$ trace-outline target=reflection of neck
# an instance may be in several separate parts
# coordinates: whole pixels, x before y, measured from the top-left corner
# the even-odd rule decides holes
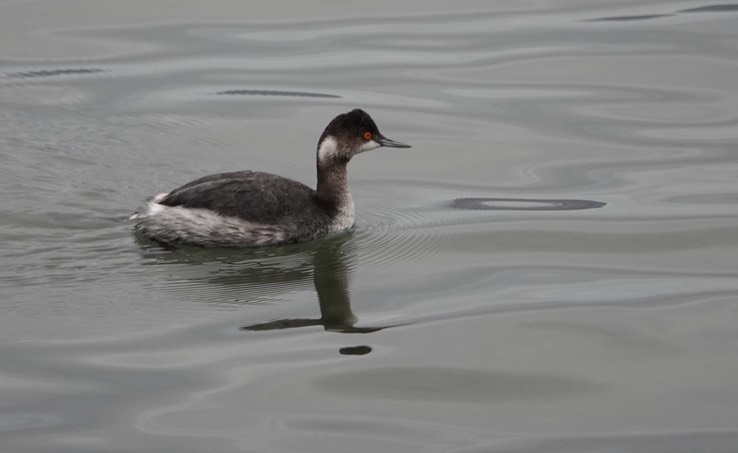
[[[321,321],[326,329],[343,329],[351,327],[358,321],[350,307],[349,278],[345,262],[336,247],[332,245],[318,250],[315,259],[314,283],[318,298],[321,314]]]

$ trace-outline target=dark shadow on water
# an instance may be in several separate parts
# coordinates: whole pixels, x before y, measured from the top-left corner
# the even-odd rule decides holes
[[[710,5],[688,9],[680,10],[679,13],[689,13],[712,12],[733,12],[738,11],[738,4],[719,4],[715,5]]]
[[[638,21],[655,19],[674,16],[674,14],[653,14],[649,15],[641,15],[619,16],[605,17],[593,19],[584,20],[584,22],[596,22],[613,21],[611,22]]]
[[[535,211],[552,211],[593,209],[604,207],[606,203],[593,200],[569,199],[529,199],[507,198],[458,198],[451,201],[450,207],[469,210],[512,210]]]
[[[639,21],[657,19],[668,17],[673,17],[679,14],[686,13],[707,13],[730,12],[738,12],[738,4],[716,4],[680,10],[674,13],[655,14],[629,15],[606,17],[582,20],[582,22],[618,22]]]
[[[263,90],[241,89],[235,90],[228,90],[216,93],[219,95],[235,95],[268,96],[306,97],[319,98],[335,98],[339,99],[343,97],[331,94],[304,92],[288,91],[272,90]]]
[[[369,346],[363,345],[359,345],[361,346],[345,347],[339,349],[339,353],[343,355],[365,355],[371,352],[372,348]]]
[[[52,69],[32,71],[16,72],[7,74],[7,77],[12,78],[31,78],[48,77],[72,75],[84,75],[105,72],[103,69],[89,68],[73,68],[69,69]]]

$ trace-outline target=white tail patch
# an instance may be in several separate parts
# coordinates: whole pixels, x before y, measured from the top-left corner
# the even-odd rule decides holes
[[[164,206],[158,203],[165,198],[169,193],[159,193],[151,199],[148,203],[145,211],[141,212],[136,212],[131,215],[128,220],[144,219],[150,216],[154,215],[161,210]]]

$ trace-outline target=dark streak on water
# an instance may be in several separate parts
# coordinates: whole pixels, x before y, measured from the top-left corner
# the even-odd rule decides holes
[[[365,345],[358,345],[360,346],[343,347],[338,350],[341,355],[364,355],[369,354],[372,350],[371,346]]]
[[[8,78],[32,78],[49,77],[73,75],[84,75],[105,72],[103,69],[87,68],[80,68],[76,69],[55,69],[19,72],[6,74]]]
[[[654,14],[630,15],[604,17],[585,20],[581,22],[616,22],[639,21],[663,18],[668,17],[672,17],[680,13],[706,13],[729,12],[733,12],[738,11],[738,4],[721,4],[719,5],[711,5],[687,9],[680,10],[675,13]]]
[[[575,210],[594,209],[604,207],[606,203],[592,200],[574,199],[533,199],[511,198],[457,198],[450,203],[450,206],[455,208],[473,210],[510,210],[533,211],[552,211]]]
[[[340,99],[341,96],[330,94],[305,92],[268,90],[254,90],[241,89],[237,90],[229,90],[216,93],[219,95],[242,95],[265,96],[277,96],[300,97],[327,98],[333,98]]]
[[[678,12],[683,13],[691,13],[714,12],[733,12],[738,11],[738,4],[722,4],[718,5],[711,5],[681,10]]]
[[[654,19],[673,16],[673,14],[653,14],[649,15],[642,15],[624,16],[620,16],[606,17],[594,19],[586,20],[583,22],[593,22],[614,21],[612,22],[621,21],[638,21]]]

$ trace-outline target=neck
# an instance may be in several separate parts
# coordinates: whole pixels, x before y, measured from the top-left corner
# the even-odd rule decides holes
[[[348,185],[347,168],[348,160],[338,159],[331,159],[326,162],[318,161],[317,168],[317,182],[316,197],[331,208],[339,210],[345,206],[352,203],[351,196]]]

